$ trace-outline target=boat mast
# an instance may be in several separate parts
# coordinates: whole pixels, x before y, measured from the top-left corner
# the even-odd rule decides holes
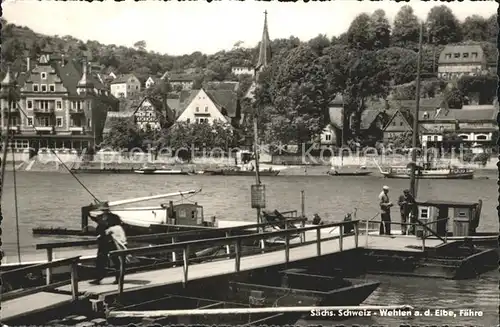
[[[413,121],[412,146],[411,173],[410,171],[410,191],[414,198],[418,197],[417,196],[416,191],[416,169],[417,153],[417,149],[419,126],[419,117],[420,95],[420,86],[421,64],[422,49],[423,35],[423,22],[420,25],[420,31],[418,51],[417,64],[416,87],[416,103]]]

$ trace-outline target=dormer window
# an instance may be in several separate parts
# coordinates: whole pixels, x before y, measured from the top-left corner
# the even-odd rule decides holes
[[[208,106],[205,106],[205,112],[208,112]]]
[[[199,112],[199,107],[196,107],[195,111],[198,112]]]
[[[48,86],[50,87],[49,88],[50,92],[55,92],[55,86],[56,85],[52,84]]]
[[[468,58],[469,57],[469,53],[464,53],[462,54],[463,58]]]
[[[35,92],[39,92],[39,85],[37,84],[33,84],[33,91]]]
[[[45,72],[41,72],[41,79],[43,80],[47,79],[47,73]]]
[[[478,53],[477,52],[473,52],[471,55],[472,59],[476,59],[478,57]]]
[[[446,59],[451,59],[451,53],[446,53],[445,56]]]
[[[42,84],[41,87],[41,91],[43,92],[47,92],[47,85],[46,84]]]
[[[460,58],[460,53],[454,53],[454,58]]]

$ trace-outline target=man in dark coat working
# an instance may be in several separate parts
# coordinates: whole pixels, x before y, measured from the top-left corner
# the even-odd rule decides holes
[[[410,218],[410,214],[415,215],[414,208],[415,210],[415,200],[414,198],[408,189],[405,189],[401,195],[398,200],[398,205],[400,206],[401,222],[401,231],[404,236],[408,230],[408,226],[407,222],[411,224],[412,222]],[[414,232],[414,226],[410,225],[409,234]]]
[[[98,205],[96,209],[103,212],[95,217],[89,215],[90,218],[97,223],[97,241],[98,249],[96,261],[97,278],[89,283],[96,285],[99,285],[101,281],[106,275],[106,270],[109,266],[109,260],[108,253],[116,249],[116,247],[111,236],[105,231],[117,221],[121,221],[119,217],[111,212],[107,202],[103,202]],[[119,259],[113,259],[114,268],[119,267]],[[118,277],[116,277],[114,284],[118,284]]]

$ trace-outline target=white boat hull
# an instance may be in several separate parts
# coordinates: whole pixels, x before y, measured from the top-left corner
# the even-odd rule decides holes
[[[153,224],[156,225],[167,224],[167,209],[159,206],[153,206],[151,207],[137,207],[133,208],[119,209],[111,210],[111,212],[117,215],[121,218],[122,222],[129,225],[141,227],[148,227]],[[101,211],[92,211],[90,215],[95,216],[101,214]]]

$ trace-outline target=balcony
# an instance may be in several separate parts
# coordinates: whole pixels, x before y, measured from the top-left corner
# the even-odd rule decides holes
[[[9,126],[9,131],[16,133],[20,133],[21,129],[22,128],[18,125],[14,126]]]
[[[17,106],[13,106],[11,109],[11,113],[19,113],[19,108]],[[1,111],[7,113],[9,111],[9,107],[8,106],[4,106],[6,107],[1,108]]]
[[[74,126],[72,127],[71,127],[68,129],[72,132],[78,132],[82,133],[86,130],[83,129],[85,128],[81,126],[80,127]]]
[[[54,107],[46,108],[34,107],[33,110],[35,113],[42,114],[53,114],[55,110]]]
[[[53,126],[35,126],[35,128],[37,131],[44,132],[51,132],[55,131],[55,127]]]
[[[70,113],[75,114],[79,114],[84,113],[84,112],[83,108],[70,108]]]

